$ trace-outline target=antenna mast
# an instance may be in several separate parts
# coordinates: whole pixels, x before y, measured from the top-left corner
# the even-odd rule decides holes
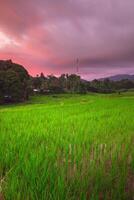
[[[76,62],[76,71],[78,75],[79,73],[79,59],[77,57]]]

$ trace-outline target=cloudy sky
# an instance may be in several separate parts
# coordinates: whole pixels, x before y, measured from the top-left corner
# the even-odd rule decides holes
[[[27,68],[30,74],[35,75],[41,72],[45,74],[53,74],[58,75],[62,73],[76,73],[76,60],[79,59],[79,73],[85,78],[90,79],[124,73],[134,74],[134,0],[26,0],[0,0],[0,59],[10,59],[23,65]]]

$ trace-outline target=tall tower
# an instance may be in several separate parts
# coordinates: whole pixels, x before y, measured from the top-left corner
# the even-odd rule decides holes
[[[76,62],[76,73],[79,74],[79,59],[77,57]]]

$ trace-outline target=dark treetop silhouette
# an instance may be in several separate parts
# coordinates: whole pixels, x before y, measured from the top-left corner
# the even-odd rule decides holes
[[[1,59],[0,64],[0,101],[1,103],[6,102],[17,102],[26,100],[28,97],[28,85],[29,75],[25,68],[23,66],[14,63],[10,60],[2,61]]]

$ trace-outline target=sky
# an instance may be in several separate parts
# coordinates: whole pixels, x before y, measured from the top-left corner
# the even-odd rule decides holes
[[[91,79],[109,76],[116,74],[134,74],[134,0],[26,0],[0,0],[0,60],[5,59],[10,59],[14,62],[20,63],[28,70],[31,75],[35,75],[42,72],[46,75],[49,74],[59,75],[63,73],[77,73],[77,60],[78,58],[79,74],[84,78]]]

